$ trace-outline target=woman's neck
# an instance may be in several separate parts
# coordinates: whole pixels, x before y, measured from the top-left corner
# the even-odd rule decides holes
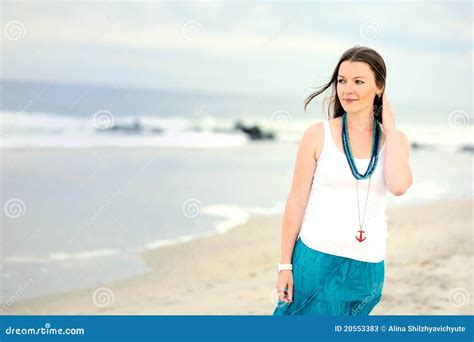
[[[348,129],[350,129],[360,131],[373,131],[374,123],[375,118],[371,112],[367,113],[363,113],[361,114],[357,113],[353,114],[349,113],[346,114],[346,121]]]

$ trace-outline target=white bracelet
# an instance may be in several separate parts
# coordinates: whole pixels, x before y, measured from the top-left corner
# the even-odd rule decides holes
[[[277,263],[277,273],[278,273],[283,270],[292,270],[292,264],[283,264]]]

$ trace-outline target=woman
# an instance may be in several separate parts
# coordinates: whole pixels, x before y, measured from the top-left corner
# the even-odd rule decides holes
[[[405,193],[412,183],[412,175],[409,163],[409,143],[405,134],[396,129],[395,115],[385,94],[386,68],[382,57],[373,49],[357,46],[343,53],[329,82],[305,100],[305,110],[310,101],[331,86],[335,94],[332,101],[333,118],[312,125],[304,133],[299,146],[293,179],[284,214],[281,241],[281,251],[276,288],[278,292],[278,302],[273,315],[368,315],[381,299],[384,279],[384,260],[386,251],[387,225],[385,211],[388,193],[399,196]]]

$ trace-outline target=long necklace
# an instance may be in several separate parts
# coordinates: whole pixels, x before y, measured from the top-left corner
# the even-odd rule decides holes
[[[356,240],[360,243],[366,240],[366,236],[362,236],[365,232],[363,229],[363,225],[365,221],[365,217],[371,178],[371,177],[375,170],[378,160],[378,149],[380,141],[380,128],[378,123],[374,116],[374,124],[372,140],[372,144],[371,157],[366,171],[364,174],[360,174],[355,163],[350,146],[350,142],[347,124],[347,114],[345,111],[342,116],[342,138],[344,150],[352,173],[356,181],[357,206],[358,210],[359,230],[357,231]],[[369,178],[369,181],[362,223],[360,217],[359,199],[358,190],[358,180]]]
[[[366,232],[362,229],[365,219],[366,207],[367,205],[368,195],[370,188],[371,177],[369,177],[368,190],[367,189],[366,202],[365,204],[363,221],[361,224],[360,219],[359,199],[358,186],[358,181],[356,178],[356,190],[358,210],[359,228],[358,235],[356,235],[356,240],[360,242],[364,241],[366,238],[366,237],[362,235]]]

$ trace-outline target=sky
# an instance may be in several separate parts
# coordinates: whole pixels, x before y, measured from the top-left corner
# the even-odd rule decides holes
[[[372,47],[381,54],[387,66],[387,95],[390,100],[404,103],[448,106],[454,103],[472,110],[472,2],[374,1],[258,1],[140,1],[20,1],[2,1],[1,10],[2,37],[1,44],[1,76],[5,79],[37,80],[197,91],[306,97],[315,88],[327,82],[343,51],[357,45]]]

